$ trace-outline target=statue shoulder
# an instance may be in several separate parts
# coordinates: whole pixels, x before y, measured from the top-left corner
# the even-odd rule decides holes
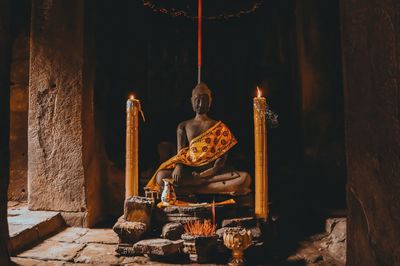
[[[214,127],[219,121],[211,119],[209,119],[206,123],[208,128]]]
[[[212,127],[213,126],[219,122],[219,121],[212,119],[210,119],[210,123]]]
[[[177,132],[180,133],[180,132],[184,132],[186,131],[186,127],[189,121],[188,119],[188,121],[184,121],[178,124],[177,128]]]

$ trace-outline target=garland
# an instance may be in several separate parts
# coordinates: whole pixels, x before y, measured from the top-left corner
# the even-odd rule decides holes
[[[203,19],[212,20],[224,20],[241,17],[254,12],[263,5],[263,0],[210,0],[204,3]],[[143,5],[157,13],[169,15],[173,17],[183,17],[194,20],[197,20],[197,0],[143,0]]]

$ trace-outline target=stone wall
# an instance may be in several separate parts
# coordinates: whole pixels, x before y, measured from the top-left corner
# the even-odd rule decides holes
[[[47,210],[62,211],[67,223],[80,226],[91,226],[98,222],[102,215],[102,200],[101,189],[103,177],[102,165],[98,150],[99,142],[95,134],[93,96],[95,62],[93,57],[92,14],[87,1],[74,0],[68,1],[51,0],[47,1],[32,1],[30,77],[28,128],[28,174],[29,208],[33,210]]]
[[[10,111],[9,108],[9,77],[10,65],[11,31],[10,27],[11,9],[10,1],[6,0],[0,0],[0,159],[0,237],[0,265],[9,265],[8,242],[7,206],[7,193],[9,177],[9,116]]]
[[[343,63],[345,102],[346,139],[348,174],[347,200],[349,212],[348,223],[348,236],[347,265],[397,265],[400,261],[400,126],[399,108],[400,104],[399,40],[400,36],[400,5],[399,1],[383,0],[341,0],[342,39],[343,43]]]
[[[18,12],[18,16],[13,16],[14,39],[13,37],[11,64],[10,87],[10,107],[11,111],[10,116],[10,182],[8,192],[8,200],[27,200],[27,165],[28,161],[27,156],[28,105],[28,93],[29,71],[29,43],[30,21],[30,1],[23,0],[15,3],[15,7]]]

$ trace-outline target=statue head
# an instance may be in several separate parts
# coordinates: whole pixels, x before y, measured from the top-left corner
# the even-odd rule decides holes
[[[205,83],[198,83],[192,91],[192,94],[191,101],[194,112],[198,114],[203,114],[208,112],[210,108],[212,99],[211,95],[211,91]]]

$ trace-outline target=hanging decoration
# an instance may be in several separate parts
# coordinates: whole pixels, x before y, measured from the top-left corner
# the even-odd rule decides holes
[[[203,19],[210,20],[224,20],[241,17],[254,12],[263,5],[263,0],[209,0],[204,8],[203,13],[204,14]],[[155,12],[169,15],[173,17],[183,17],[195,20],[198,18],[197,10],[198,0],[143,0],[143,5],[151,9]]]
[[[201,76],[202,58],[202,17],[202,0],[198,0],[198,19],[197,17],[198,23],[198,85],[201,81]]]

